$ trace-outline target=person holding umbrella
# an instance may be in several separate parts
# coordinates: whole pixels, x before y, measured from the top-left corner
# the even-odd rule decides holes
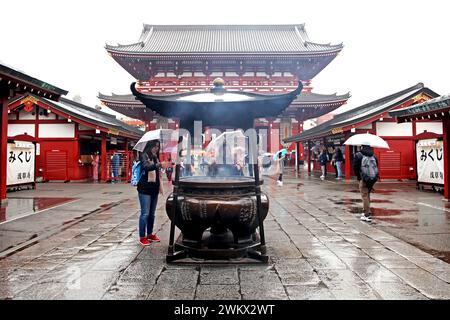
[[[353,165],[353,168],[359,182],[359,187],[363,203],[363,213],[360,219],[367,222],[372,222],[370,207],[370,193],[373,189],[373,187],[379,178],[378,165],[378,159],[374,156],[373,147],[389,149],[388,143],[378,136],[367,133],[365,134],[358,134],[349,138],[344,144],[351,145],[361,146],[361,150],[355,154]]]
[[[363,202],[363,213],[360,219],[367,222],[371,222],[372,220],[370,209],[370,193],[372,190],[375,183],[378,179],[378,161],[374,154],[372,147],[367,145],[363,145],[360,152],[356,153],[353,166],[355,173],[359,182],[359,187],[361,195]]]
[[[276,160],[278,165],[277,167],[279,176],[277,180],[277,185],[279,186],[283,186],[283,182],[282,177],[283,179],[284,164],[284,160],[287,153],[287,150],[285,149],[280,149],[274,156],[274,160]]]
[[[160,240],[153,232],[155,218],[155,214],[158,198],[158,193],[163,194],[162,187],[162,183],[160,177],[160,169],[162,165],[159,160],[160,140],[151,140],[153,141],[148,141],[143,151],[138,153],[142,174],[137,185],[138,196],[140,204],[141,210],[139,221],[139,234],[141,246],[147,246],[152,242],[159,242]]]

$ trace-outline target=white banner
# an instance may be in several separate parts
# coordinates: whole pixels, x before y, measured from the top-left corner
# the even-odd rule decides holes
[[[443,141],[439,141],[435,139],[428,139],[426,140],[421,140],[417,142],[416,149],[417,166],[418,182],[430,183],[437,184],[444,184],[444,162]]]
[[[29,142],[17,141],[16,143],[7,143],[7,186],[19,184],[32,183],[35,179],[35,148],[34,144]]]

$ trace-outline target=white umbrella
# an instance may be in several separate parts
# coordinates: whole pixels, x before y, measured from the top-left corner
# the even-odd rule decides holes
[[[245,149],[245,140],[246,136],[239,130],[235,131],[228,131],[224,132],[212,140],[210,142],[207,147],[205,151],[207,152],[216,151],[216,152],[226,144],[226,142],[230,142],[234,145],[235,142],[238,142],[238,146],[241,147]]]
[[[377,148],[390,149],[390,148],[387,142],[378,136],[372,134],[367,133],[363,134],[357,134],[352,136],[343,143],[346,145],[351,145],[358,146],[365,145]]]
[[[148,142],[154,140],[159,140],[161,144],[161,148],[162,147],[169,142],[173,141],[177,142],[177,138],[178,136],[177,131],[170,129],[156,129],[158,130],[154,130],[146,132],[136,144],[133,149],[138,151],[143,152],[147,143]]]
[[[212,140],[205,149],[207,161],[211,163],[219,160],[218,157],[224,157],[224,151],[227,158],[223,160],[227,163],[234,163],[233,151],[241,150],[243,155],[245,152],[245,147],[246,137],[240,129],[235,131],[228,131],[224,132]],[[226,150],[223,148],[226,147]]]

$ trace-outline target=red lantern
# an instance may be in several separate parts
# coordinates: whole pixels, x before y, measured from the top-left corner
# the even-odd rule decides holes
[[[24,103],[25,107],[24,105],[24,109],[26,112],[30,112],[33,111],[34,103],[31,101],[27,101]]]

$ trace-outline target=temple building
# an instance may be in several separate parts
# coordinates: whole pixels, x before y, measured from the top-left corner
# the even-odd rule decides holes
[[[64,90],[29,75],[11,66],[1,63],[0,64],[0,148],[0,205],[6,201],[8,161],[7,157],[8,143],[8,102],[18,96],[27,93],[31,93],[40,97],[44,97],[54,101],[58,101],[62,95],[66,95],[68,92]]]
[[[331,95],[312,93],[311,80],[329,64],[342,51],[343,45],[318,44],[310,41],[303,24],[298,25],[144,25],[139,41],[128,45],[106,45],[106,49],[113,59],[137,80],[137,90],[142,93],[168,95],[181,92],[204,91],[212,87],[214,79],[218,77],[224,79],[227,90],[273,94],[288,92],[296,89],[299,81],[303,83],[303,90],[300,96],[281,114],[274,118],[262,118],[255,120],[254,127],[268,133],[266,139],[269,152],[277,151],[283,143],[283,139],[303,132],[303,121],[329,113],[346,103],[351,95]],[[180,119],[165,119],[148,109],[131,95],[106,95],[100,93],[98,97],[104,105],[131,118],[142,119],[147,130],[158,128],[178,128]],[[291,150],[295,149],[295,144],[286,144]]]
[[[308,172],[316,171],[320,172],[320,164],[318,160],[318,155],[321,148],[325,147],[331,155],[336,148],[340,148],[344,155],[344,164],[343,168],[346,179],[350,179],[354,174],[351,164],[357,147],[342,144],[353,135],[360,133],[371,133],[379,136],[388,142],[390,149],[375,149],[375,154],[379,161],[379,173],[381,179],[417,179],[415,143],[424,132],[442,134],[442,123],[431,117],[416,120],[406,123],[399,123],[389,114],[395,110],[410,107],[439,96],[421,82],[413,86],[359,106],[337,115],[332,119],[303,132],[285,139],[287,143],[301,143],[305,144]],[[333,174],[336,172],[329,161],[326,172]]]
[[[102,181],[111,181],[112,171],[117,170],[118,180],[128,181],[131,176],[132,152],[129,148],[143,135],[143,131],[117,120],[115,116],[71,100],[61,97],[56,101],[38,96],[33,93],[26,93],[10,100],[8,106],[8,123],[7,134],[9,142],[22,141],[34,143],[36,147],[32,149],[34,167],[31,168],[32,181],[77,181],[93,179],[95,167],[98,171],[96,175]],[[12,149],[9,159],[9,171],[14,172],[18,160]],[[113,167],[111,160],[116,154],[119,159],[117,168]],[[99,163],[96,167],[92,162],[97,155]],[[17,180],[17,174],[13,178],[18,185],[23,179]]]

